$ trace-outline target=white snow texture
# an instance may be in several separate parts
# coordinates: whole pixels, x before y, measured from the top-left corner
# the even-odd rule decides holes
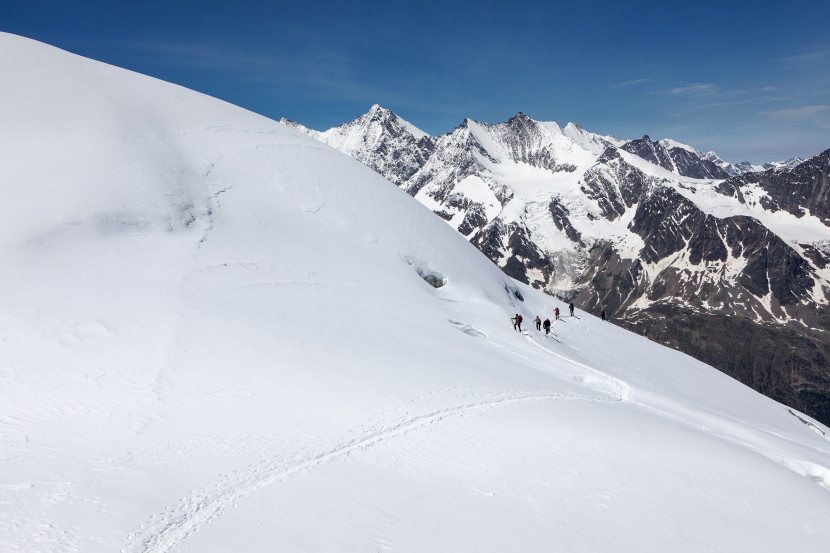
[[[529,322],[567,306],[510,279],[439,218],[362,164],[291,128],[204,95],[7,34],[0,34],[0,186],[0,256],[0,552],[404,551],[408,552],[603,551],[826,551],[830,538],[830,431],[691,358],[582,313],[556,321],[549,337]],[[513,330],[509,319],[517,312],[526,318],[522,334]]]

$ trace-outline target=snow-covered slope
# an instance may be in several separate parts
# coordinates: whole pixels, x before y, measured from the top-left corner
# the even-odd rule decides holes
[[[537,122],[521,112],[504,123],[490,124],[466,120],[449,134],[433,137],[411,134],[393,112],[374,106],[366,115],[322,133],[292,125],[368,165],[415,197],[464,236],[510,276],[597,313],[605,309],[612,320],[640,333],[650,330],[660,340],[712,364],[768,395],[830,423],[830,382],[825,373],[830,361],[830,316],[826,315],[830,297],[830,213],[827,199],[830,151],[792,168],[727,177],[739,169],[725,169],[721,159],[670,139],[654,141],[648,136],[629,141],[593,134],[571,123],[562,128],[555,122]],[[775,354],[781,343],[791,344],[790,356]],[[730,346],[737,339],[753,344],[750,350]]]
[[[399,189],[355,161],[293,129],[200,94],[76,56],[18,37],[0,34],[0,73],[8,77],[0,94],[2,214],[0,315],[0,551],[60,552],[367,551],[577,551],[824,550],[830,538],[830,430],[691,359],[583,313],[554,322],[551,336],[529,329],[531,317],[565,305],[507,277],[463,238]],[[514,332],[508,319],[517,312],[525,315],[525,333]]]

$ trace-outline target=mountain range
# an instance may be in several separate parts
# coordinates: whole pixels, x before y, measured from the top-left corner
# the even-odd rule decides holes
[[[448,134],[432,137],[390,111],[375,104],[364,116],[320,133],[283,118],[283,123],[302,131],[369,166],[431,209],[511,276],[592,312],[605,311],[613,322],[703,360],[761,392],[830,424],[830,316],[827,312],[830,290],[830,149],[811,158],[755,165],[727,163],[713,152],[705,153],[670,139],[623,140],[586,131],[578,125],[536,121],[521,112],[503,123],[489,124],[466,119]]]

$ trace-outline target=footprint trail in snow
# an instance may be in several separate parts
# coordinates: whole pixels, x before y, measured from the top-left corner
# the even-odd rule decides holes
[[[329,450],[297,458],[281,456],[265,460],[249,467],[221,477],[211,485],[194,492],[183,498],[175,505],[167,508],[164,513],[155,516],[139,530],[128,536],[128,545],[122,549],[122,553],[162,553],[169,552],[201,528],[207,525],[241,500],[266,487],[287,479],[296,474],[352,454],[372,449],[403,435],[429,426],[446,419],[521,403],[549,400],[577,400],[607,402],[608,398],[567,394],[537,393],[495,393],[481,396],[474,401],[433,411],[422,415],[412,416],[380,428],[360,433]]]

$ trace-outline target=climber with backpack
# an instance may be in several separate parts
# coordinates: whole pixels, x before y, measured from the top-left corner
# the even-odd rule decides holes
[[[547,336],[550,332],[551,326],[551,322],[547,317],[543,324],[546,334]]]

